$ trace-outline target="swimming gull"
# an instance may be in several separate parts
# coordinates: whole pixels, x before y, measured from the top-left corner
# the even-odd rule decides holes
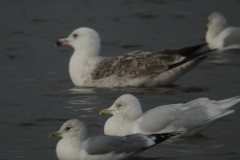
[[[240,49],[240,27],[227,27],[227,23],[225,19],[220,13],[214,12],[208,17],[208,23],[206,27],[208,29],[206,33],[206,42],[208,43],[208,47],[211,49],[217,49],[221,50],[232,49]]]
[[[132,86],[136,87],[165,85],[170,84],[179,78],[184,74],[206,58],[206,53],[210,51],[210,50],[199,52],[197,51],[207,44],[205,44],[179,49],[169,49],[157,52],[143,51],[133,51],[117,57],[103,57],[99,56],[100,46],[100,38],[97,32],[89,28],[83,27],[75,30],[66,38],[60,39],[56,42],[56,46],[69,45],[75,49],[69,63],[69,71],[71,79],[75,86],[100,87],[117,87]]]
[[[201,132],[206,129],[217,120],[222,117],[234,112],[234,110],[227,110],[231,107],[240,101],[240,96],[218,101],[213,100],[209,100],[209,98],[200,98],[196,99],[184,104],[183,103],[175,104],[163,105],[152,109],[142,114],[142,109],[139,100],[134,96],[130,94],[126,94],[119,97],[109,109],[105,109],[100,112],[99,115],[110,114],[114,115],[106,121],[104,128],[104,133],[107,135],[115,135],[122,136],[135,133],[143,133],[147,134],[152,133],[157,133],[174,132],[178,131],[182,133],[180,136],[190,136],[195,135]]]
[[[153,146],[168,139],[173,136],[179,133],[150,134],[148,135],[140,134],[136,134],[128,135],[123,137],[117,136],[110,136],[102,135],[94,137],[87,137],[87,129],[83,123],[77,119],[72,119],[65,122],[62,126],[58,132],[51,133],[48,137],[61,136],[62,138],[57,144],[56,148],[56,152],[58,159],[63,160],[114,160],[126,158],[135,153],[141,151],[145,149]]]

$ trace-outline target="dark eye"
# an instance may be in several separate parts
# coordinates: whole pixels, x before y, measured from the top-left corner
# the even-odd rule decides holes
[[[121,107],[122,105],[123,104],[118,104],[117,107]]]
[[[71,127],[69,125],[66,129],[67,131],[71,129]]]
[[[75,39],[78,35],[77,34],[73,34],[73,36]]]

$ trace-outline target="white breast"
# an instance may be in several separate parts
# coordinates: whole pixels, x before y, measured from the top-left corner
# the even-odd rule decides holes
[[[100,57],[95,57],[88,59],[86,59],[76,54],[73,54],[70,60],[69,67],[69,72],[71,79],[75,86],[84,86],[85,82],[86,83],[92,82],[92,78],[91,74],[96,67],[96,64],[100,61]]]

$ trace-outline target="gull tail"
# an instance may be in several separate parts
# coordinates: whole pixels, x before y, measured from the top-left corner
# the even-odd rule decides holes
[[[216,102],[217,105],[219,105],[221,111],[224,111],[228,109],[239,102],[240,102],[240,95],[238,96],[222,100]]]
[[[217,120],[218,119],[227,115],[235,112],[235,110],[226,110],[233,106],[239,102],[240,102],[240,96],[235,96],[237,97],[233,97],[231,98],[218,101],[216,103],[219,107],[219,108],[223,113],[217,116],[207,120],[207,122],[212,122]]]
[[[153,81],[157,83],[165,85],[170,84],[175,81],[183,75],[192,69],[200,63],[207,57],[207,53],[208,53],[214,50],[199,51],[200,49],[206,45],[206,43],[203,44],[197,45],[196,46],[188,47],[176,50],[167,50],[160,52],[171,55],[169,54],[177,54],[182,56],[185,57],[184,59],[176,63],[174,63],[168,66],[168,70],[154,77]],[[153,54],[152,54],[151,56],[157,56]]]
[[[165,85],[170,84],[178,79],[183,75],[192,69],[204,60],[204,59],[208,56],[204,55],[200,57],[198,57],[196,58],[186,62],[180,65],[175,65],[169,66],[169,70],[160,74],[153,78],[154,82],[157,82]]]
[[[185,60],[175,64],[169,66],[169,69],[177,67],[183,65],[181,64],[185,64],[190,61],[194,62],[192,61],[195,61],[196,64],[198,64],[202,61],[207,57],[207,53],[214,51],[215,50],[209,50],[198,52],[197,51],[202,48],[202,47],[207,44],[202,44],[197,46],[191,47],[180,49],[184,51],[179,51],[179,54],[183,56],[186,56],[186,59]]]
[[[223,113],[213,118],[207,120],[206,122],[210,122],[208,123],[213,122],[217,120],[222,117],[226,116],[227,115],[235,112],[235,110],[228,110]]]

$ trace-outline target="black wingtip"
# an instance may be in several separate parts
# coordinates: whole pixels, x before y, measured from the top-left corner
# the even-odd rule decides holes
[[[189,60],[197,58],[207,57],[207,53],[216,51],[218,49],[212,49],[208,50],[196,53],[188,58],[191,58]]]
[[[55,44],[55,46],[62,46],[62,43],[58,40]]]
[[[189,47],[186,47],[178,50],[179,54],[185,56],[194,55],[194,53],[195,53],[203,47],[207,45],[207,43],[203,43],[201,44]]]
[[[165,133],[153,134],[149,135],[149,137],[154,138],[156,138],[152,140],[156,142],[156,144],[157,144],[162,142],[174,136],[176,136],[182,133],[178,132],[168,132],[170,133]]]

